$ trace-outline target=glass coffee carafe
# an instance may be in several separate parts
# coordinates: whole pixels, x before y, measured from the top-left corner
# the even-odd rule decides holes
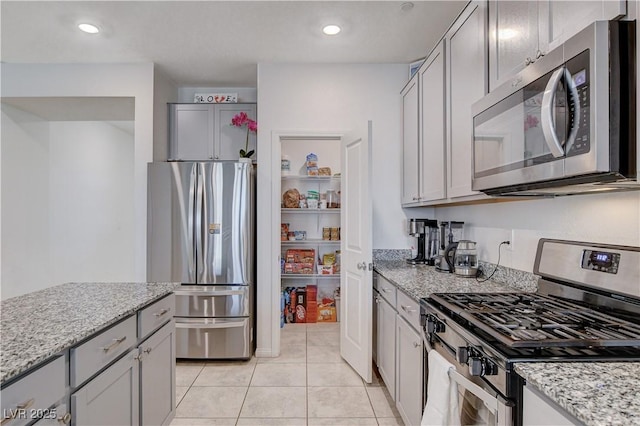
[[[454,271],[456,275],[467,277],[475,277],[478,270],[478,259],[476,247],[476,242],[468,240],[462,240],[458,242],[454,257]]]

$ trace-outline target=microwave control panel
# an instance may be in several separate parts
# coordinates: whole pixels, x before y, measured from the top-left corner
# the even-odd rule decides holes
[[[577,102],[580,108],[577,117],[575,108],[572,103],[569,109],[572,122],[577,119],[579,128],[575,140],[566,155],[569,156],[577,155],[586,153],[590,151],[590,88],[589,55],[589,49],[568,60],[566,65],[572,76],[573,82],[576,87],[578,95]]]

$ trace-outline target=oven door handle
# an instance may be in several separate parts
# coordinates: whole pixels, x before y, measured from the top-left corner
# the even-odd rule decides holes
[[[562,67],[554,71],[545,89],[542,100],[541,113],[541,121],[544,139],[551,152],[554,157],[558,158],[564,156],[564,150],[557,136],[554,119],[555,101],[555,94],[561,79],[565,74],[566,68]]]
[[[472,382],[452,368],[448,372],[449,378],[461,386],[483,401],[484,404],[491,413],[495,415],[497,425],[507,425],[511,424],[512,409],[513,403],[503,398],[499,395],[495,397],[476,384]]]

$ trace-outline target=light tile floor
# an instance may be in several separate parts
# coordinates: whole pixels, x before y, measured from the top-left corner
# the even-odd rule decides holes
[[[178,362],[176,372],[176,416],[171,425],[339,425],[404,425],[383,382],[376,374],[371,384],[365,383],[339,355],[339,323],[320,323],[315,324],[286,324],[281,334],[282,352],[278,358],[254,358],[246,362]]]

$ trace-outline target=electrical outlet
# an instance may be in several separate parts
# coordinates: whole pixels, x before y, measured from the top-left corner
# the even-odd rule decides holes
[[[507,251],[513,252],[515,247],[515,230],[511,230],[511,235],[509,239],[510,244],[505,244],[504,247],[506,250]]]

